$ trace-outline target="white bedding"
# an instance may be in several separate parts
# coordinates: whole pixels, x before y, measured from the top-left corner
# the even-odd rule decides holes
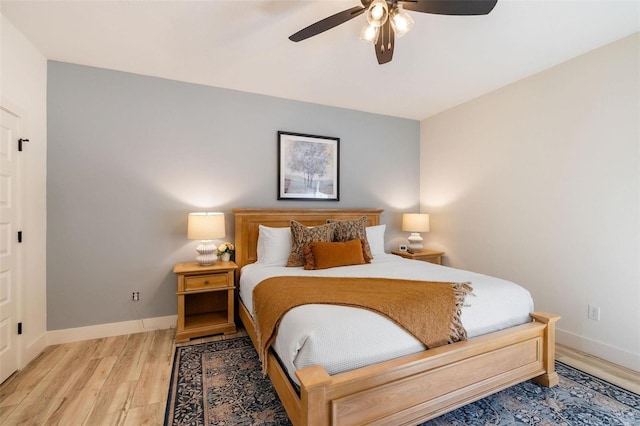
[[[418,340],[387,318],[365,309],[331,305],[305,305],[293,309],[284,315],[273,347],[284,365],[290,377],[297,382],[294,371],[307,366],[322,365],[330,375],[424,350],[425,348]],[[300,267],[293,268],[273,265],[251,264],[244,267],[241,274],[239,296],[249,312],[253,312],[252,297],[253,288],[267,277],[293,275],[375,277],[454,282],[470,282],[474,292],[466,297],[461,318],[469,338],[531,321],[528,314],[533,311],[533,302],[529,292],[518,285],[508,281],[484,275],[424,262],[405,259],[394,255],[385,254],[375,256],[371,264],[307,271]]]

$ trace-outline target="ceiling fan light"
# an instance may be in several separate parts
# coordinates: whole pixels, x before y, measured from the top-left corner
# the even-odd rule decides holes
[[[360,40],[376,45],[378,39],[380,30],[378,27],[372,25],[366,24],[361,31],[360,36]]]
[[[388,6],[385,0],[374,0],[367,11],[366,15],[368,23],[372,26],[381,27],[386,21],[388,17]]]
[[[394,31],[395,36],[399,38],[403,36],[411,30],[414,24],[414,22],[410,15],[402,8],[402,5],[398,5],[391,11],[391,25]]]

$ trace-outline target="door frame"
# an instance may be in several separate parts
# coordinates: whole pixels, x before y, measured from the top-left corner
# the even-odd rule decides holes
[[[17,231],[23,231],[24,223],[24,198],[25,180],[23,152],[18,151],[18,139],[24,136],[25,132],[25,116],[19,112],[20,108],[13,106],[4,99],[0,99],[0,109],[16,117],[18,121],[17,132],[12,145],[12,149],[15,149],[15,161],[16,189],[13,200],[16,206],[15,221],[16,228],[14,237],[16,242],[14,246],[15,260],[15,305],[14,309],[15,321],[13,332],[15,335],[17,370],[18,371],[25,367],[28,361],[24,359],[25,352],[24,347],[25,342],[23,338],[24,334],[17,334],[17,324],[23,321],[23,317],[25,310],[25,291],[24,287],[25,265],[23,254],[23,244],[17,242]]]

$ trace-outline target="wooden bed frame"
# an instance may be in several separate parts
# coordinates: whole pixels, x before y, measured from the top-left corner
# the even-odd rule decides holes
[[[295,371],[302,386],[298,395],[272,352],[269,353],[268,373],[293,425],[359,425],[363,424],[392,425],[418,424],[518,383],[531,379],[545,386],[554,386],[559,380],[554,368],[555,354],[555,323],[560,317],[549,313],[537,312],[531,314],[532,321],[526,324],[480,336],[471,339],[330,376],[321,366],[314,366]],[[367,209],[234,209],[235,221],[236,261],[240,268],[257,260],[256,248],[259,224],[272,227],[288,227],[293,219],[310,226],[326,223],[326,219],[356,219],[367,215],[369,226],[379,224],[381,210]],[[245,306],[239,302],[239,316],[253,342],[257,347],[256,333],[252,317]]]

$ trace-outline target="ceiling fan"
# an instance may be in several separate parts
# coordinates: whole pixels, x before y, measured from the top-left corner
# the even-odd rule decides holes
[[[338,13],[321,20],[291,35],[289,39],[295,42],[301,41],[321,33],[348,21],[366,12],[367,21],[360,34],[360,39],[375,45],[375,52],[379,65],[392,61],[395,37],[399,38],[406,34],[413,26],[413,20],[405,10],[435,14],[448,15],[485,15],[492,11],[498,0],[361,0],[362,6],[357,6]]]

